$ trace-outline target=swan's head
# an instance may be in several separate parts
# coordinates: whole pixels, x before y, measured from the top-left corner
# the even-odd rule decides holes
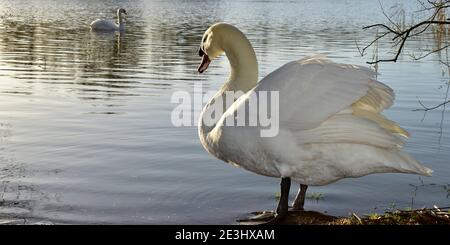
[[[198,68],[198,73],[203,73],[208,67],[212,60],[216,58],[225,52],[227,44],[227,40],[232,40],[235,34],[243,35],[237,28],[231,25],[224,23],[216,23],[207,29],[203,35],[199,51],[199,55],[202,59],[200,64]]]
[[[127,13],[125,9],[121,8],[120,7],[117,11],[117,15],[120,16],[122,14],[127,15]]]

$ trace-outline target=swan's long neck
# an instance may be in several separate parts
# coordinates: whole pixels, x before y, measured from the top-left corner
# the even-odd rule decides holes
[[[242,32],[237,30],[223,35],[223,49],[229,61],[231,70],[230,75],[228,79],[217,93],[208,103],[204,108],[200,118],[199,129],[201,134],[206,135],[214,128],[216,123],[220,120],[220,116],[215,116],[215,122],[213,126],[206,126],[203,122],[204,112],[210,107],[211,107],[218,97],[222,97],[224,102],[226,101],[225,96],[228,91],[241,92],[246,93],[255,86],[258,80],[258,66],[256,56],[252,45]],[[223,105],[223,112],[227,110],[225,103]]]
[[[230,63],[231,72],[228,81],[224,84],[222,88],[229,90],[246,92],[253,88],[256,84],[258,80],[258,66],[256,56],[254,50],[249,41],[242,33],[239,33],[228,38],[233,39],[225,43],[229,45],[225,45],[224,50]]]

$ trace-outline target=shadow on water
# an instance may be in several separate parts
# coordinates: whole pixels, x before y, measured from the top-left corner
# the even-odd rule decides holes
[[[46,218],[42,219],[38,217],[34,214],[34,209],[39,203],[44,201],[49,202],[58,202],[60,195],[57,193],[52,194],[41,191],[39,186],[27,182],[26,179],[34,174],[27,170],[25,163],[17,162],[15,159],[0,157],[0,224],[52,224],[52,222]],[[55,175],[59,173],[59,170],[48,171],[48,175]]]
[[[47,193],[40,191],[38,186],[27,182],[25,179],[34,173],[28,171],[25,163],[18,162],[17,160],[12,157],[6,157],[6,153],[10,150],[4,145],[10,140],[12,124],[8,123],[0,122],[0,152],[3,154],[0,154],[0,224],[51,224],[51,221],[41,221],[33,215],[34,208],[37,203],[44,200],[52,200],[57,201],[59,195],[55,194],[51,195]],[[57,174],[59,170],[55,170],[48,173],[50,175]]]

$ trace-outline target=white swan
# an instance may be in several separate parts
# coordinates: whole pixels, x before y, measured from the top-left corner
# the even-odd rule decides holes
[[[336,63],[319,56],[307,58],[287,63],[258,82],[258,65],[254,51],[249,41],[241,31],[229,24],[219,23],[213,25],[204,33],[199,53],[202,58],[198,71],[203,73],[213,59],[224,53],[228,58],[231,68],[230,76],[223,86],[204,108],[199,121],[199,137],[202,144],[209,153],[224,161],[261,175],[281,178],[281,196],[275,218],[270,222],[277,222],[286,215],[288,208],[288,197],[291,179],[300,183],[300,190],[293,204],[294,209],[302,211],[307,185],[326,185],[343,178],[358,177],[374,173],[407,173],[431,176],[432,170],[423,166],[406,153],[399,151],[404,142],[397,136],[407,137],[408,133],[394,122],[379,113],[392,105],[394,100],[394,93],[391,88],[375,79],[373,70],[360,66]],[[279,91],[279,134],[274,137],[260,137],[261,128],[257,126],[226,126],[227,119],[236,122],[235,113],[252,101],[251,93],[255,92],[259,100],[259,91]],[[211,127],[205,124],[206,111],[214,106],[218,99],[226,96],[226,91],[241,91],[245,93],[228,108],[222,116],[217,116]]]
[[[91,30],[96,31],[123,31],[125,27],[123,22],[123,18],[122,14],[128,15],[125,9],[121,8],[120,7],[117,11],[118,24],[111,20],[99,19],[98,19],[92,22],[90,25]]]

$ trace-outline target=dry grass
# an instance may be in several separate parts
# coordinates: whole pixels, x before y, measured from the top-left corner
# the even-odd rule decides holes
[[[337,217],[313,211],[289,211],[288,216],[279,224],[286,225],[450,225],[450,207],[442,208],[435,207],[431,209],[403,210],[388,211],[383,214],[378,214],[374,213],[369,215],[359,216],[353,212],[349,217]],[[243,220],[238,224],[245,225],[257,225],[262,224],[266,221],[254,220],[250,219]],[[264,214],[267,221],[273,218],[273,212],[256,212],[255,215],[259,215]]]
[[[344,218],[339,218],[329,223],[331,225],[450,225],[450,207],[443,208],[439,208],[435,207],[431,209],[403,210],[398,210],[387,212],[383,214],[371,214],[360,217],[354,213],[348,217]]]

